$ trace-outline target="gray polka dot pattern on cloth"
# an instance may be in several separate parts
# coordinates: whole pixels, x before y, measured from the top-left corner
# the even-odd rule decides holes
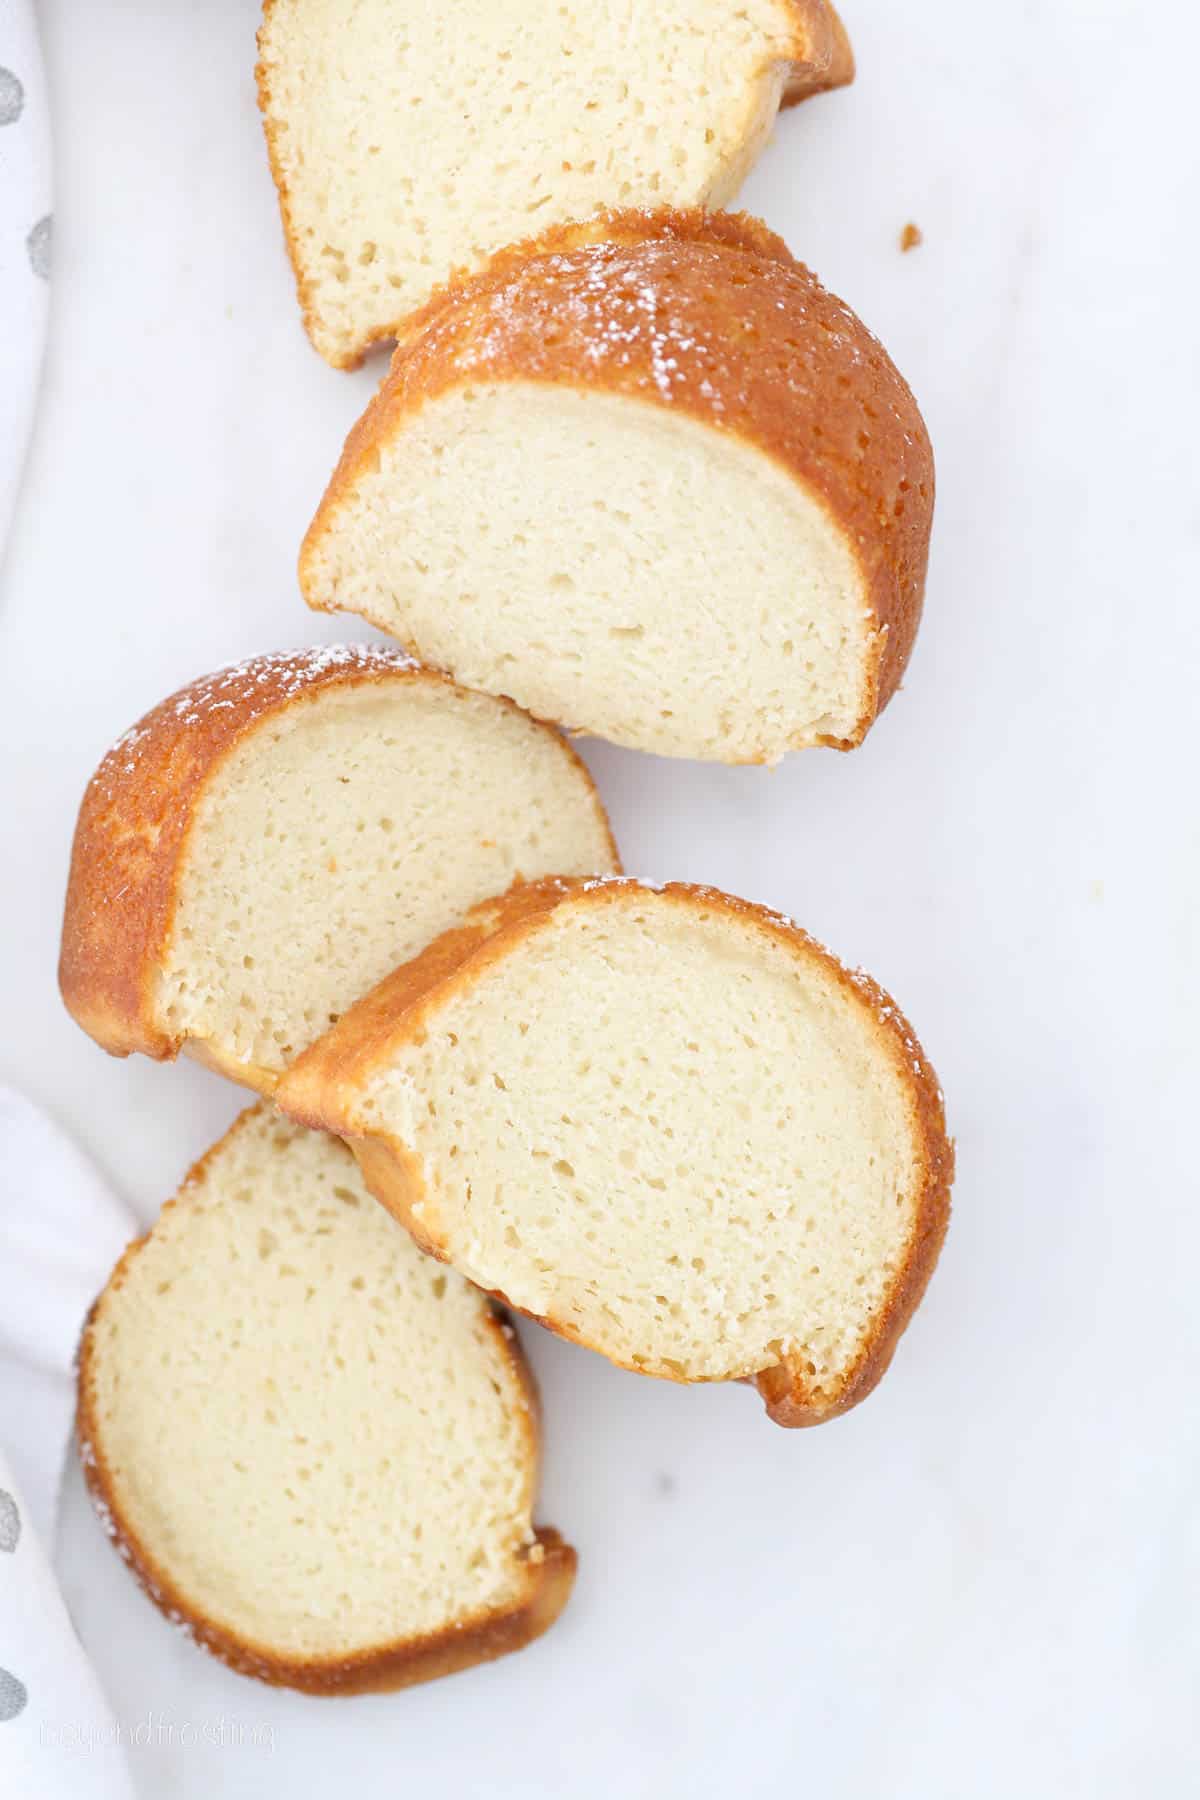
[[[21,1522],[19,1510],[13,1496],[7,1490],[0,1488],[0,1552],[15,1553],[21,1532]],[[24,1684],[4,1668],[0,1667],[0,1723],[16,1717],[24,1710],[28,1697]]]
[[[0,1668],[0,1723],[13,1719],[23,1711],[28,1701],[28,1694],[24,1684],[7,1670]]]
[[[20,80],[8,69],[0,67],[0,126],[12,125],[20,118],[24,105],[24,89]]]
[[[20,1537],[21,1523],[20,1514],[13,1496],[6,1489],[0,1488],[0,1553],[11,1553],[15,1551]]]
[[[33,274],[40,279],[49,280],[52,243],[52,216],[46,215],[35,223],[27,234],[26,245],[29,263]],[[0,127],[13,125],[21,118],[25,104],[25,92],[23,83],[10,69],[0,66]]]
[[[47,215],[37,222],[29,233],[26,242],[30,265],[35,275],[43,279],[49,279],[51,261],[53,226],[53,219],[51,215]]]

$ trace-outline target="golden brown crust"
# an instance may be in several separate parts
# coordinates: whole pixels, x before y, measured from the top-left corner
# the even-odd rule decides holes
[[[404,314],[370,332],[350,350],[338,350],[324,340],[312,285],[304,271],[291,194],[280,146],[284,127],[276,112],[268,58],[270,23],[278,0],[264,0],[257,40],[259,54],[255,70],[256,89],[272,178],[278,194],[285,245],[294,276],[304,329],[314,347],[333,368],[356,370],[375,346],[396,339],[407,321]],[[852,83],[855,77],[855,59],[846,29],[831,0],[787,0],[795,19],[795,37],[790,48],[780,105],[788,109],[811,97]],[[466,268],[447,272],[451,286],[470,276]],[[727,193],[730,198],[748,169],[743,167]]]
[[[856,728],[846,737],[822,739],[843,749],[858,744],[899,683],[913,645],[922,609],[935,488],[931,446],[915,398],[884,350],[857,317],[790,254],[782,240],[746,214],[607,211],[499,252],[479,274],[451,283],[406,322],[386,381],[350,434],[300,553],[300,580],[307,602],[318,610],[336,610],[337,598],[320,588],[315,562],[321,541],[359,478],[377,467],[380,451],[429,400],[457,388],[518,379],[614,393],[680,412],[768,453],[824,507],[842,533],[860,569],[874,647]]]
[[[447,933],[380,985],[292,1065],[275,1095],[281,1110],[302,1123],[341,1134],[355,1153],[370,1191],[412,1232],[423,1249],[447,1262],[453,1258],[416,1160],[404,1144],[363,1119],[358,1104],[364,1082],[383,1065],[392,1046],[420,1040],[426,1018],[454,991],[468,986],[559,906],[581,900],[600,906],[638,883],[622,879],[549,878],[477,907],[462,927]],[[866,975],[850,970],[793,922],[762,907],[707,887],[680,883],[657,890],[661,897],[682,906],[724,911],[757,926],[798,955],[817,960],[846,995],[869,1014],[909,1100],[914,1136],[924,1161],[910,1236],[893,1281],[855,1365],[831,1394],[814,1384],[810,1367],[794,1356],[753,1376],[773,1421],[787,1427],[817,1424],[846,1411],[868,1395],[881,1378],[932,1274],[948,1224],[955,1153],[946,1132],[942,1093],[935,1074],[907,1022],[891,998]],[[559,1336],[595,1349],[568,1321],[527,1313]],[[517,1310],[516,1303],[497,1288],[496,1295]]]
[[[798,1427],[816,1424],[845,1413],[870,1394],[887,1371],[899,1341],[923,1297],[938,1260],[949,1224],[955,1164],[954,1146],[946,1131],[943,1090],[910,1025],[888,994],[866,972],[849,970],[811,937],[807,943],[820,954],[843,988],[853,992],[866,1004],[888,1040],[895,1065],[907,1089],[916,1138],[923,1150],[922,1184],[907,1245],[872,1332],[857,1361],[833,1397],[812,1389],[807,1370],[795,1359],[759,1373],[754,1379],[771,1418],[781,1426]]]
[[[160,1060],[173,1059],[184,1045],[183,1036],[169,1029],[156,1002],[155,985],[174,917],[181,861],[200,799],[227,756],[248,735],[284,709],[307,703],[328,688],[411,680],[453,687],[445,675],[414,663],[398,651],[353,644],[263,655],[197,680],[154,708],[107,753],[85,792],[76,829],[66,898],[59,972],[63,1000],[78,1023],[110,1053],[121,1057],[135,1050]],[[269,1094],[277,1078],[273,1071],[222,1058],[219,1047],[190,1040],[186,1047],[199,1061],[260,1092]],[[585,765],[563,737],[554,734],[587,782],[615,855],[611,832]]]
[[[785,85],[781,105],[787,109],[811,97],[851,84],[856,74],[855,57],[847,30],[835,7],[826,0],[791,0],[807,45],[806,53],[793,69]]]
[[[526,1587],[518,1601],[507,1609],[478,1612],[438,1632],[395,1641],[345,1658],[293,1658],[243,1638],[195,1608],[123,1513],[119,1489],[104,1454],[96,1412],[92,1362],[95,1323],[108,1293],[118,1289],[151,1233],[147,1232],[128,1245],[86,1320],[78,1353],[76,1436],[84,1476],[93,1504],[116,1549],[159,1610],[203,1647],[238,1672],[265,1682],[323,1696],[393,1691],[459,1671],[524,1647],[553,1625],[571,1593],[578,1558],[554,1528],[537,1528],[525,1557]],[[487,1323],[524,1396],[528,1454],[533,1467],[538,1455],[540,1400],[534,1378],[513,1328],[493,1313]],[[165,1203],[164,1214],[205,1181],[208,1167],[232,1135],[265,1107],[262,1102],[242,1113],[225,1134],[189,1171],[176,1195]]]

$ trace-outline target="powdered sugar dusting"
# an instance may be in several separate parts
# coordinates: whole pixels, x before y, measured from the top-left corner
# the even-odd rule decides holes
[[[669,285],[661,279],[664,262],[668,268],[673,260],[672,249],[658,242],[632,248],[609,243],[591,246],[577,255],[581,271],[571,289],[566,310],[587,346],[586,353],[593,362],[629,364],[634,349],[649,351],[651,377],[659,395],[668,401],[689,377],[688,359],[709,359],[716,353],[683,323]],[[720,403],[710,382],[701,374],[700,391],[719,408]]]
[[[787,391],[807,415],[790,422],[800,437],[808,437],[810,403],[827,399],[828,378],[814,366],[836,357],[843,390],[870,388],[874,418],[885,407],[909,448],[915,448],[900,395],[877,385],[885,354],[845,304],[817,285],[807,270],[765,255],[740,254],[732,265],[730,245],[680,241],[666,234],[632,242],[620,236],[532,256],[528,264],[487,276],[424,325],[419,338],[401,353],[392,374],[403,385],[446,354],[462,372],[520,364],[536,375],[539,363],[551,369],[559,342],[571,341],[599,374],[624,376],[662,401],[698,397],[708,417],[752,410],[749,388],[766,384],[775,403]],[[853,407],[855,427],[867,416]]]
[[[823,499],[857,542],[869,542],[881,552],[880,575],[872,585],[872,619],[878,611],[875,594],[915,597],[922,583],[933,495],[930,449],[912,395],[880,345],[851,311],[773,239],[675,229],[650,214],[635,220],[619,215],[501,256],[496,266],[449,290],[402,341],[381,397],[380,433],[387,438],[412,410],[447,390],[476,382],[542,381],[632,395],[756,441],[807,480],[818,470]],[[887,640],[888,684],[908,653],[906,632]]]
[[[110,779],[119,774],[134,774],[160,713],[187,727],[197,726],[225,712],[243,711],[247,723],[267,708],[288,703],[313,685],[338,672],[408,673],[422,666],[400,649],[364,644],[337,644],[260,654],[221,669],[194,682],[120,737],[105,756],[100,769]]]
[[[687,324],[673,279],[680,247],[668,239],[639,243],[602,241],[540,258],[534,274],[554,276],[552,304],[527,270],[477,295],[470,333],[455,343],[454,357],[464,371],[503,360],[517,333],[525,340],[531,317],[536,317],[542,343],[551,350],[564,327],[582,344],[588,361],[611,368],[643,371],[649,358],[649,380],[661,398],[669,402],[684,384],[694,382],[716,413],[725,405],[702,365],[726,360],[729,345],[703,343],[694,323]],[[453,311],[433,321],[423,334],[422,353],[436,351],[446,339],[459,339],[460,317]],[[720,252],[698,249],[695,254],[713,256]]]
[[[142,724],[128,729],[111,747],[104,759],[105,763],[126,758],[125,769],[132,772],[136,759],[135,753],[148,735],[148,728]]]
[[[940,1104],[944,1101],[943,1091],[925,1058],[920,1045],[901,1011],[872,977],[862,967],[847,971],[851,981],[869,1003],[876,1016],[891,1027],[903,1046],[912,1073],[917,1077],[933,1083]]]
[[[582,884],[581,891],[587,892],[616,887],[631,887],[642,891],[661,892],[670,884],[664,881],[655,881],[645,877],[626,874],[607,874],[587,878]]]
[[[317,645],[299,651],[277,651],[258,655],[220,670],[192,684],[175,700],[174,713],[190,721],[236,705],[248,693],[252,696],[256,689],[272,689],[272,702],[293,699],[312,684],[337,671],[411,671],[421,665],[401,650],[364,644]]]

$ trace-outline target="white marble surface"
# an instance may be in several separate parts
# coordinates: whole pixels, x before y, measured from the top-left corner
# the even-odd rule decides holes
[[[1176,0],[1019,0],[1002,13],[952,0],[845,0],[862,67],[858,86],[787,116],[745,195],[882,334],[923,400],[939,455],[941,500],[925,627],[905,689],[861,752],[807,754],[774,774],[683,766],[589,748],[632,868],[714,881],[785,908],[888,984],[911,1012],[944,1079],[961,1158],[955,1220],[934,1287],[879,1393],[848,1419],[811,1434],[775,1431],[747,1390],[686,1391],[633,1378],[530,1330],[550,1428],[544,1512],[581,1546],[578,1595],[558,1629],[522,1657],[396,1698],[321,1704],[242,1682],[190,1648],[138,1596],[72,1487],[59,1560],[80,1628],[123,1719],[227,1739],[136,1752],[145,1796],[369,1793],[700,1797],[813,1791],[828,1800],[1179,1797],[1195,1792],[1200,1456],[1197,1401],[1196,890],[1200,867],[1194,739],[1198,627],[1195,11]],[[58,179],[53,315],[44,403],[0,599],[3,909],[0,1069],[69,1122],[146,1219],[240,1102],[199,1068],[109,1062],[64,1018],[53,986],[59,907],[74,808],[97,755],[140,711],[182,680],[243,653],[340,633],[303,613],[292,576],[295,547],[342,436],[380,371],[347,378],[321,366],[300,337],[252,101],[254,0],[43,0]],[[234,1721],[270,1732],[274,1749],[232,1745]],[[912,218],[926,244],[902,257],[896,236]]]

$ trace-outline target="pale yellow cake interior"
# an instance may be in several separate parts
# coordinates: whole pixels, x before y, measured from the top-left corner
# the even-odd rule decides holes
[[[312,538],[303,577],[309,604],[359,613],[471,687],[510,695],[536,715],[659,754],[729,761],[770,761],[825,739],[850,739],[870,712],[880,646],[856,552],[823,503],[779,463],[751,444],[681,412],[621,395],[513,379],[500,384],[462,385],[427,403],[379,447],[378,467],[360,469]]]
[[[577,0],[458,0],[451,6],[417,5],[408,0],[276,0],[267,9],[261,40],[267,121],[315,342],[330,361],[350,362],[457,270],[476,267],[495,249],[594,211],[597,206],[724,205],[734,194],[772,127],[797,34],[796,12],[783,0],[655,0],[654,4],[584,4]]]
[[[201,1180],[164,1211],[151,1236],[98,1306],[87,1365],[95,1442],[123,1521],[194,1612],[254,1644],[291,1658],[344,1656],[441,1629],[484,1609],[507,1606],[524,1591],[535,1466],[526,1396],[480,1293],[424,1255],[367,1194],[352,1158],[336,1140],[284,1123],[263,1106],[243,1119],[209,1162]]]
[[[234,1075],[240,1065],[277,1074],[352,1002],[484,898],[505,891],[518,877],[612,869],[613,856],[603,814],[587,776],[560,738],[509,707],[436,681],[402,676],[379,683],[324,689],[271,715],[237,745],[204,789],[182,856],[178,897],[156,997],[165,1029],[199,1041]]]
[[[417,1154],[422,1191],[412,1188],[417,1223],[448,1247],[457,1268],[527,1310],[566,1326],[619,1362],[655,1373],[702,1380],[742,1376],[796,1356],[813,1388],[832,1395],[860,1356],[907,1254],[922,1183],[922,1158],[907,1072],[869,1004],[812,951],[802,951],[725,912],[635,890],[606,905],[566,904],[504,955],[470,968],[426,1017],[421,1040],[392,1049],[354,1107],[354,1129],[387,1134]]]

